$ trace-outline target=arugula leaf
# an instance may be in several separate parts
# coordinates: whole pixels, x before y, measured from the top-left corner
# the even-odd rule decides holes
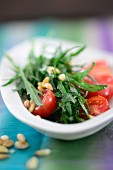
[[[34,89],[30,82],[26,79],[25,75],[22,69],[20,69],[19,72],[22,79],[24,83],[27,93],[27,95],[30,95],[31,99],[39,106],[43,105],[40,98],[39,97],[35,92],[37,91],[34,92]]]
[[[85,102],[86,104],[87,102],[81,95],[80,97],[79,95],[78,100],[82,108],[85,112],[88,118],[89,118],[89,114],[88,111],[85,106]]]
[[[83,90],[94,92],[102,90],[106,88],[108,86],[106,85],[97,85],[89,84],[85,82],[80,82],[73,79],[69,80],[72,82],[70,83],[73,83],[82,89],[85,89]]]
[[[20,76],[16,75],[4,84],[2,85],[3,87],[8,85],[12,83],[18,79],[19,77]]]
[[[60,53],[59,57],[56,58],[55,63],[54,64],[56,68],[57,66],[60,62],[68,63],[72,58],[73,57],[74,57],[81,53],[85,48],[85,46],[81,47],[79,46],[75,46],[73,47],[68,49],[63,52]],[[72,50],[76,48],[77,48],[80,47],[75,53],[71,53],[71,49]],[[70,51],[70,53],[67,58],[67,55]]]
[[[72,79],[73,78],[78,81],[81,81],[84,77],[88,75],[88,73],[92,70],[95,65],[95,63],[93,62],[90,68],[82,72],[76,72],[76,73],[72,75]]]
[[[5,55],[8,60],[9,60],[13,67],[15,71],[18,71],[19,68],[14,62],[8,53],[5,54]]]
[[[76,101],[76,100],[71,94],[67,93],[61,81],[59,82],[57,87],[63,96],[63,99],[65,102],[70,101],[73,103],[77,102]]]
[[[84,46],[80,47],[80,48],[77,52],[73,53],[71,53],[72,58],[74,55],[74,57],[80,54],[86,47],[87,46]]]

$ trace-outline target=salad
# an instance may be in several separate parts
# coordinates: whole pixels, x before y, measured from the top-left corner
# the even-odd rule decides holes
[[[7,59],[11,62],[13,69],[16,75],[6,82],[3,86],[7,86],[13,82],[16,82],[16,89],[13,89],[13,91],[18,91],[19,94],[22,100],[24,105],[28,110],[32,114],[39,117],[52,121],[59,123],[69,124],[74,123],[83,122],[96,116],[101,114],[110,109],[109,102],[113,95],[113,76],[111,71],[106,61],[102,60],[96,61],[89,64],[79,65],[75,63],[72,63],[72,59],[79,56],[79,55],[85,48],[85,46],[78,46],[74,47],[64,50],[59,45],[51,55],[50,59],[46,55],[46,53],[43,53],[38,56],[35,55],[33,46],[29,54],[27,63],[24,68],[22,68],[14,63],[9,54],[6,54]]]

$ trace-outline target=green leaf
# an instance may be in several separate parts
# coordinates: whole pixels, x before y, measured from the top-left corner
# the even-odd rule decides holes
[[[72,115],[72,110],[70,102],[66,102],[68,103],[65,103],[66,108],[70,115]]]
[[[57,87],[62,94],[63,96],[63,101],[65,102],[69,101],[73,103],[77,102],[76,101],[76,100],[71,94],[67,93],[64,86],[60,80]]]
[[[88,102],[81,96],[77,98],[79,99],[78,100],[82,108],[85,112],[88,118],[89,118],[89,113],[85,106],[85,102],[86,103]]]
[[[79,48],[77,52],[76,50],[76,52],[71,54],[72,58],[74,55],[74,57],[80,54],[86,47],[87,46],[82,46],[81,48],[80,46],[80,50]]]
[[[79,117],[77,113],[75,116],[77,122],[84,122],[85,120]]]
[[[16,75],[4,84],[1,86],[6,86],[12,83],[20,77],[17,75]]]
[[[27,95],[30,95],[31,99],[39,106],[43,105],[42,104],[42,103],[38,95],[36,95],[38,94],[34,92],[34,89],[30,82],[26,79],[25,75],[22,69],[20,69],[19,72],[22,79],[24,83],[27,93]]]
[[[95,64],[94,62],[93,62],[90,68],[82,72],[76,72],[76,73],[72,75],[72,78],[78,81],[81,81],[84,77],[88,75],[88,74],[93,68]]]
[[[78,86],[78,87],[87,91],[95,92],[98,91],[105,89],[107,86],[108,85],[97,85],[89,84],[85,82],[79,82],[73,79],[71,79],[71,83],[73,83]]]
[[[6,57],[12,65],[15,71],[18,71],[19,68],[15,63],[8,53],[5,54]]]
[[[80,46],[75,46],[64,51],[65,51],[60,53],[59,57],[56,59],[54,64],[57,67],[57,66],[61,61],[64,61],[64,62],[67,61],[67,62],[70,61],[72,59],[72,57],[74,57],[76,56],[79,54],[85,49],[85,46],[81,47]],[[75,49],[76,48],[80,47],[75,53],[71,53],[71,50]],[[70,52],[70,54],[67,56],[68,53]],[[67,61],[67,60],[69,60]]]

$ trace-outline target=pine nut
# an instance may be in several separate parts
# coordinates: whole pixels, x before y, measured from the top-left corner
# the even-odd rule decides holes
[[[51,84],[49,83],[45,83],[44,86],[46,88],[52,91],[53,91],[53,88]]]
[[[9,153],[9,150],[4,146],[0,145],[0,153]]]
[[[22,134],[17,134],[17,138],[19,142],[20,141],[22,143],[26,141],[26,139],[24,135]]]
[[[29,108],[29,111],[32,112],[33,112],[33,111],[35,108],[35,104],[36,103],[32,102]]]
[[[2,145],[4,141],[2,141],[4,140],[0,138],[0,145]]]
[[[52,66],[48,66],[47,69],[48,74],[50,74],[50,75],[54,73],[56,73],[60,74],[60,70]]]
[[[49,77],[45,77],[45,78],[42,82],[43,84],[48,83],[49,83],[50,78]]]
[[[41,87],[43,86],[38,86],[38,90],[42,92],[45,90]]]
[[[6,154],[0,153],[0,160],[2,160],[8,158],[9,158],[9,154]]]
[[[31,107],[30,106],[30,101],[29,100],[25,100],[24,102],[24,106],[27,108]]]
[[[5,140],[9,140],[9,136],[8,135],[4,135],[0,137],[2,138],[1,139]]]
[[[74,65],[73,64],[72,61],[69,61],[68,64],[70,66]]]
[[[14,144],[15,143],[11,140],[5,140],[3,144],[3,146],[4,146],[8,148],[13,146]]]
[[[42,83],[43,82],[38,82],[38,85],[41,85]]]
[[[37,156],[47,156],[51,154],[51,150],[49,149],[42,149],[35,152],[36,157]]]
[[[36,170],[38,167],[39,162],[37,157],[33,156],[35,157],[32,157],[27,161],[26,166],[29,170]]]
[[[24,142],[22,144],[20,141],[16,141],[15,143],[15,147],[18,149],[25,149],[29,147],[29,146],[28,142]]]
[[[66,80],[66,78],[65,74],[61,74],[58,76],[59,80],[64,81]]]
[[[33,100],[30,100],[30,104],[35,103]]]

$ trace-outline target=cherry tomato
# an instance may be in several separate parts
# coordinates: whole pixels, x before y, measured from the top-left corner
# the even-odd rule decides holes
[[[108,63],[103,60],[98,60],[100,61],[95,62],[95,66],[94,67],[89,73],[89,75],[93,76],[94,78],[98,76],[107,75],[112,76],[112,73],[110,69],[107,64]],[[85,69],[89,68],[91,65],[85,68]]]
[[[94,96],[98,96],[99,95],[104,97],[109,100],[110,96],[111,98],[110,92],[108,87],[105,89],[100,91],[92,92],[88,92],[88,94],[86,98],[89,98]]]
[[[95,62],[95,65],[98,66],[108,67],[108,63],[104,60],[99,60]]]
[[[45,90],[44,94],[42,94],[44,95],[40,97],[42,101],[43,105],[38,107],[37,105],[36,107],[32,113],[35,115],[38,115],[42,117],[42,118],[46,118],[52,114],[55,110],[57,105],[56,101],[56,97],[55,97],[53,92],[50,90]]]
[[[87,98],[88,98],[99,95],[104,97],[108,99],[108,100],[111,99],[112,95],[113,97],[113,76],[105,75],[101,76],[99,76],[95,77],[95,81],[96,80],[98,84],[106,84],[107,86],[108,87],[103,90],[94,92],[88,92],[88,94]],[[92,80],[88,78],[85,79],[87,83],[91,84],[95,84],[96,83],[92,82]]]
[[[100,114],[101,114],[109,109],[109,104],[106,98],[102,96],[95,96],[93,97],[92,97],[88,99],[87,98],[88,105],[89,103],[90,113],[91,115],[96,116]]]

